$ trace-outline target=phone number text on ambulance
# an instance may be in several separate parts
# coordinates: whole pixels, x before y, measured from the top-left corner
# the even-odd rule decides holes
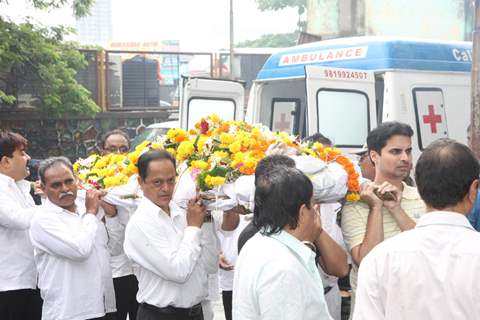
[[[367,79],[367,73],[365,72],[352,71],[338,70],[333,70],[327,69],[325,70],[324,71],[324,76],[328,78],[347,79],[358,79],[362,80]]]

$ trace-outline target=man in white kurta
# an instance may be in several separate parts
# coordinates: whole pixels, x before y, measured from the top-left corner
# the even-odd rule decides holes
[[[97,216],[100,203],[100,192],[95,190],[88,190],[84,202],[75,202],[77,194],[76,180],[70,163],[65,157],[47,159],[40,165],[39,172],[42,184],[42,188],[47,198],[45,202],[32,220],[30,234],[35,254],[35,260],[39,274],[39,287],[44,301],[42,319],[63,320],[77,320],[101,318],[107,314],[115,311],[115,299],[107,246],[108,237],[104,226]]]
[[[417,163],[415,173],[419,192],[427,207],[427,213],[419,219],[414,229],[406,231],[379,244],[364,258],[359,268],[357,298],[353,316],[354,320],[394,320],[407,319],[412,320],[445,319],[478,319],[480,314],[480,305],[477,300],[480,290],[480,279],[478,275],[480,268],[480,234],[473,229],[466,218],[474,204],[478,187],[479,165],[474,155],[466,146],[447,139],[442,139],[434,143],[424,150]]]

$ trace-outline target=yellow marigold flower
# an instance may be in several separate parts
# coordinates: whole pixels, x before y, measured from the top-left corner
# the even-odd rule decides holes
[[[225,151],[215,151],[213,154],[213,156],[220,159],[226,158],[230,155]]]
[[[151,148],[157,150],[161,150],[163,149],[163,145],[161,143],[155,142],[153,144],[152,142]]]
[[[85,181],[86,179],[86,173],[80,173],[79,172],[78,177],[81,181]]]
[[[233,153],[237,153],[241,151],[241,143],[238,141],[236,141],[230,145],[229,148],[230,152]]]
[[[167,148],[166,151],[173,155],[175,158],[176,154],[176,150],[173,148]]]
[[[191,162],[191,167],[200,169],[202,170],[208,168],[208,163],[204,161],[200,160],[195,160]]]
[[[346,200],[349,202],[359,201],[360,199],[360,195],[357,193],[350,193],[346,196]]]
[[[73,164],[73,168],[74,172],[78,172],[80,165],[78,162],[76,162]]]
[[[140,158],[141,150],[137,150],[137,148],[136,147],[136,151],[132,152],[133,153],[128,154],[128,158],[131,163],[136,164],[137,164],[138,160],[139,156]]]
[[[190,141],[185,141],[181,142],[177,150],[177,159],[178,161],[182,161],[186,159],[191,155],[194,153],[195,149],[193,143]]]
[[[252,136],[256,138],[260,137],[261,135],[261,131],[257,128],[253,128],[251,131]]]
[[[205,144],[209,137],[208,137],[204,135],[200,135],[197,142],[197,148],[198,150],[202,150],[203,149]]]
[[[108,177],[104,178],[103,182],[105,186],[105,188],[108,188],[120,185],[122,180],[121,176],[117,175],[116,175],[112,177]]]
[[[207,175],[205,178],[205,184],[209,187],[211,188],[215,186],[219,186],[224,184],[225,182],[225,178],[223,177],[213,176]]]
[[[218,123],[222,120],[221,119],[218,115],[214,114],[211,114],[209,117],[212,122],[214,123]]]
[[[148,146],[151,142],[147,140],[144,141],[135,148],[135,151],[141,152],[143,150]]]
[[[231,134],[223,132],[223,133],[220,134],[220,142],[223,144],[228,145],[234,142],[235,141],[235,137]]]

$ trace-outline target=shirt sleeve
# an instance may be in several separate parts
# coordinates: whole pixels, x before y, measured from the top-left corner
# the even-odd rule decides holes
[[[345,205],[342,211],[342,216],[341,221],[343,236],[346,245],[350,253],[353,248],[359,245],[363,242],[366,233],[368,213],[368,208],[361,207],[357,204],[351,204],[349,205]]]
[[[218,268],[220,249],[220,242],[216,234],[215,229],[214,223],[207,222],[202,225],[201,232],[201,246],[202,248],[201,261],[205,268],[208,274],[213,274],[217,272]]]
[[[131,220],[127,226],[125,237],[124,249],[127,256],[136,263],[163,278],[167,280],[179,283],[186,283],[200,257],[201,252],[200,237],[200,229],[192,226],[185,227],[183,238],[178,246],[173,246],[162,231],[157,229],[147,229],[154,227],[150,226],[141,225],[136,221]]]
[[[105,216],[105,225],[107,232],[108,236],[108,240],[107,244],[108,250],[111,256],[115,256],[119,255],[123,253],[123,247],[125,236],[125,224],[121,223],[120,219],[118,215],[112,218]]]
[[[379,282],[379,278],[375,262],[376,256],[375,252],[372,252],[363,259],[359,269],[358,282],[355,299],[355,307],[353,313],[353,320],[376,320],[385,319],[385,310],[384,303],[382,299],[385,295],[380,293]]]
[[[99,221],[93,214],[86,214],[81,218],[77,224],[71,224],[63,221],[54,213],[47,213],[49,214],[39,213],[42,215],[33,219],[30,229],[30,235],[33,246],[50,254],[78,261],[82,261],[88,258],[91,254],[94,244]]]
[[[16,201],[6,194],[2,194],[6,191],[2,191],[0,194],[0,225],[4,227],[13,229],[22,230],[29,229],[31,220],[37,208],[35,205],[29,208],[22,208]]]

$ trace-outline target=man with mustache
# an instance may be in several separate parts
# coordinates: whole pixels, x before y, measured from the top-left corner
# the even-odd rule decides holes
[[[134,270],[139,282],[139,290],[136,298],[140,304],[137,316],[137,320],[203,320],[202,308],[200,302],[206,298],[208,289],[207,284],[208,274],[214,273],[218,268],[218,257],[219,251],[212,223],[204,223],[206,210],[198,201],[192,200],[188,202],[186,211],[178,206],[172,199],[176,181],[176,163],[172,155],[165,151],[151,150],[140,156],[137,164],[139,173],[138,182],[144,194],[141,202],[127,225],[124,248],[127,255],[134,263]]]
[[[24,180],[29,174],[27,164],[30,159],[29,155],[25,152],[27,145],[27,140],[19,134],[7,131],[0,131],[0,271],[0,319],[5,320],[23,319],[28,320],[40,319],[41,315],[42,302],[37,287],[37,272],[35,266],[32,246],[28,234],[30,223],[36,209],[35,203],[30,194],[30,183]]]
[[[415,221],[426,212],[426,208],[418,193],[416,188],[406,185],[403,181],[410,171],[412,166],[411,141],[413,130],[409,125],[397,122],[385,122],[370,132],[367,138],[368,154],[375,166],[375,175],[373,183],[362,183],[361,201],[346,204],[342,211],[342,230],[345,242],[350,251],[353,262],[350,278],[353,293],[351,306],[353,311],[357,279],[358,268],[362,260],[373,248],[384,240],[394,236],[401,232],[415,227]]]
[[[70,161],[64,157],[54,157],[45,160],[40,164],[39,173],[42,189],[46,197],[46,201],[32,220],[30,231],[30,235],[34,248],[35,260],[39,274],[39,286],[44,301],[42,319],[50,319],[61,320],[105,319],[107,313],[115,312],[115,298],[107,248],[107,234],[104,226],[97,216],[102,195],[102,191],[94,190],[86,190],[85,202],[77,201],[77,181]]]

